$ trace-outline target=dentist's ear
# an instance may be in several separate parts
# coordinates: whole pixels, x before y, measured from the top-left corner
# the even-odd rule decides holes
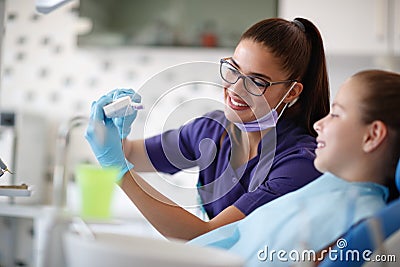
[[[303,89],[303,85],[300,83],[296,82],[293,86],[293,87],[286,98],[284,102],[288,103],[288,108],[294,105],[298,100]]]
[[[387,137],[388,135],[387,126],[381,121],[376,120],[378,121],[373,121],[368,127],[364,138],[363,145],[363,151],[367,153],[372,152],[379,148],[384,141]]]

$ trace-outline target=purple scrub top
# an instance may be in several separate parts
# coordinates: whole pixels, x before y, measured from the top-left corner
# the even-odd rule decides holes
[[[213,218],[226,208],[233,205],[247,215],[260,206],[278,197],[295,190],[314,180],[322,174],[315,169],[313,163],[315,156],[314,151],[316,147],[315,138],[311,136],[303,129],[290,120],[280,119],[276,127],[276,131],[269,131],[263,138],[258,147],[258,155],[250,160],[245,164],[236,169],[232,168],[229,162],[231,150],[231,137],[227,134],[221,142],[221,137],[230,123],[222,111],[213,111],[182,126],[178,129],[170,130],[158,135],[146,139],[145,144],[148,155],[155,168],[161,172],[172,174],[186,168],[199,167],[198,191],[204,208],[209,218]],[[260,185],[253,189],[252,181],[258,181]]]

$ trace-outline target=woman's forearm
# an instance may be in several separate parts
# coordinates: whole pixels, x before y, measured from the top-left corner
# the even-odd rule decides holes
[[[178,205],[160,193],[150,185],[134,171],[126,173],[122,180],[121,187],[127,195],[150,223],[162,234],[168,238],[176,238],[185,240],[189,240],[224,225],[241,219],[246,216],[235,207],[230,206],[213,219],[207,222],[204,221]]]
[[[146,151],[143,139],[137,140],[133,140],[123,139],[122,142],[122,146],[125,157],[125,158],[135,166],[135,170],[139,172],[154,172],[156,171],[148,157]]]
[[[189,240],[208,231],[207,227],[207,223],[197,217],[184,209],[163,195],[146,182],[143,178],[139,176],[136,172],[132,171],[125,174],[122,181],[121,186],[123,190],[144,216],[161,234],[169,238],[176,238],[185,240]]]

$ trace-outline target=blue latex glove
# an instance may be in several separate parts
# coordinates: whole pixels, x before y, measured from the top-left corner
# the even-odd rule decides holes
[[[133,121],[136,119],[137,115],[137,110],[136,110],[130,115],[129,115],[119,118],[114,118],[113,121],[116,126],[118,129],[121,139],[125,138],[129,135]],[[139,103],[141,102],[141,96],[131,89],[115,89],[108,93],[107,96],[109,96],[114,100],[121,97],[128,96],[131,98],[132,102]]]
[[[134,165],[127,161],[125,158],[118,129],[111,118],[105,118],[103,107],[113,101],[112,97],[109,95],[104,95],[99,100],[92,103],[90,118],[90,121],[85,134],[85,137],[89,143],[100,165],[104,167],[118,167],[120,170],[117,180],[121,179],[125,173],[134,167]]]

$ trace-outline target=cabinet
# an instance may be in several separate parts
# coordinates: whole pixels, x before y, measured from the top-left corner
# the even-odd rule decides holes
[[[288,19],[293,19],[296,17],[303,17],[311,20],[319,29],[323,38],[326,50],[328,54],[378,55],[400,55],[400,0],[337,0],[333,1],[329,0],[280,0],[278,12],[279,16]]]
[[[145,1],[135,0],[104,0],[100,1],[94,0],[80,0],[79,15],[89,19],[93,24],[92,31],[78,38],[78,46],[158,46],[213,47],[235,47],[242,33],[251,25],[265,18],[277,16],[277,0],[251,0],[247,1],[237,0],[149,0]]]

